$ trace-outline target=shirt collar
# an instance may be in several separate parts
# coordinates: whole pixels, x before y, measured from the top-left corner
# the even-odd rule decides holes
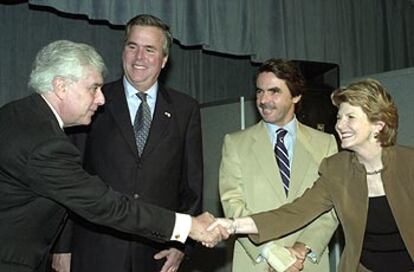
[[[64,123],[62,119],[54,108],[45,97],[41,94],[41,96],[47,104],[52,111],[56,118],[58,122],[60,128],[63,130],[64,124]]]
[[[127,97],[131,98],[137,95],[135,94],[141,90],[136,89],[127,79],[124,75],[123,80],[126,98]],[[158,87],[158,81],[157,81],[145,92],[147,95],[147,99],[151,99],[152,100],[156,98]]]
[[[283,129],[287,130],[288,134],[294,138],[294,137],[296,134],[297,124],[297,120],[295,115],[292,120],[285,125],[284,124]],[[277,125],[265,122],[266,126],[268,130],[274,133],[275,132],[281,127]]]

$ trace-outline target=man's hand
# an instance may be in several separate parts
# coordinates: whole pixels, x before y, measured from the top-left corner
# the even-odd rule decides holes
[[[298,272],[302,270],[303,270],[304,266],[304,260],[300,259],[297,258],[295,263],[291,265],[288,269],[284,270],[287,272]]]
[[[303,262],[305,261],[301,259],[299,259],[288,249],[292,255],[296,257],[296,261],[289,267],[283,272],[297,272],[301,271],[304,267]],[[268,265],[267,272],[279,272],[273,268],[269,262]]]
[[[51,264],[53,272],[70,272],[71,257],[71,253],[56,253],[52,255],[52,264]]]
[[[227,230],[220,226],[209,231],[207,231],[207,227],[212,224],[215,220],[214,216],[207,212],[204,213],[196,217],[192,217],[192,224],[191,229],[189,235],[193,240],[200,241],[204,246],[209,247],[213,247],[219,242],[224,239],[227,239],[229,235],[228,236]]]
[[[213,224],[210,225],[207,230],[211,231],[218,228],[222,233],[227,235],[223,238],[226,239],[231,235],[236,234],[258,234],[258,230],[256,225],[252,218],[250,217],[243,217],[241,218],[232,219],[228,218],[216,218]]]
[[[184,257],[184,253],[179,250],[175,248],[169,248],[171,249],[163,250],[154,255],[154,259],[158,260],[163,258],[167,258],[163,266],[160,271],[161,272],[174,272],[178,271],[178,269]]]
[[[295,242],[295,243],[291,248],[298,254],[305,259],[310,250],[306,246],[304,243],[299,242]]]
[[[209,225],[207,230],[209,231],[213,231],[216,229],[220,229],[225,230],[225,232],[229,235],[235,234],[236,231],[235,222],[233,219],[223,218],[216,218],[213,223]]]
[[[304,267],[304,263],[309,250],[303,243],[299,242],[295,242],[295,244],[291,247],[287,249],[293,254],[291,255],[296,257],[296,262],[285,271],[289,272],[297,272],[301,271]]]

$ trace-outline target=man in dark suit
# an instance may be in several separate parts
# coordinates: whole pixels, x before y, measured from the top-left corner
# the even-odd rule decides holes
[[[46,271],[46,267],[49,251],[64,224],[67,208],[90,222],[115,228],[122,232],[134,234],[161,242],[167,242],[173,240],[184,242],[188,235],[194,239],[215,243],[221,237],[208,234],[204,231],[208,221],[212,221],[208,213],[192,219],[189,215],[175,213],[145,202],[140,198],[134,198],[114,191],[97,177],[89,174],[82,169],[79,150],[71,143],[63,131],[64,127],[89,124],[96,109],[106,101],[100,89],[103,83],[102,74],[105,68],[102,58],[93,48],[87,45],[68,41],[56,41],[46,46],[37,55],[30,78],[29,84],[37,93],[10,103],[0,108],[0,184],[0,271],[26,272],[33,271]]]
[[[139,15],[129,21],[126,27],[124,50],[122,55],[124,75],[120,80],[107,84],[102,88],[107,103],[97,113],[89,129],[85,146],[84,165],[86,170],[99,176],[114,189],[136,199],[141,199],[153,204],[180,212],[194,215],[201,212],[203,176],[200,114],[198,104],[193,98],[161,85],[158,81],[159,74],[166,65],[172,40],[169,28],[159,18],[149,15]],[[177,270],[189,245],[185,248],[179,243],[160,243],[141,237],[126,235],[115,230],[75,220],[71,250],[71,272],[101,271],[133,272],[144,271],[149,272],[156,271],[168,272]],[[145,94],[150,113],[150,130],[142,151],[138,147],[136,130],[138,115],[143,103],[137,94]]]

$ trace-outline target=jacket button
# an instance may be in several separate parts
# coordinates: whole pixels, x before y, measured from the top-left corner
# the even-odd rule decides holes
[[[133,198],[135,199],[139,199],[140,195],[139,197],[139,194],[135,193],[134,195],[133,193]]]

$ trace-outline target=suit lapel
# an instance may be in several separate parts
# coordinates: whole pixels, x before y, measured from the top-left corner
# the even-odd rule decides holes
[[[131,150],[138,158],[138,154],[135,139],[135,137],[130,117],[124,89],[122,79],[114,83],[105,93],[106,100],[105,109],[109,110],[126,142]]]
[[[45,118],[50,121],[53,125],[54,131],[57,132],[64,134],[64,130],[60,127],[59,122],[52,110],[47,103],[44,98],[42,98],[40,94],[35,93],[31,95],[30,95],[28,99],[32,100],[32,104],[36,105],[36,108],[40,109],[39,110],[39,114],[41,114],[43,118]]]
[[[302,125],[298,121],[297,125],[297,129],[296,140],[294,146],[292,166],[291,173],[291,178],[289,198],[292,200],[296,198],[301,188],[306,185],[304,182],[306,179],[306,175],[309,169],[310,162],[314,160],[311,152],[317,152],[312,150],[311,143],[311,136]]]
[[[152,152],[156,146],[160,143],[167,133],[171,123],[177,117],[173,108],[170,97],[167,91],[159,84],[159,89],[157,95],[155,110],[150,130],[147,141],[142,156],[145,156]]]
[[[266,180],[270,185],[279,201],[285,202],[286,198],[279,171],[271,142],[268,134],[267,129],[263,121],[260,121],[255,127],[255,131],[252,131],[253,141],[251,151],[261,170]]]

